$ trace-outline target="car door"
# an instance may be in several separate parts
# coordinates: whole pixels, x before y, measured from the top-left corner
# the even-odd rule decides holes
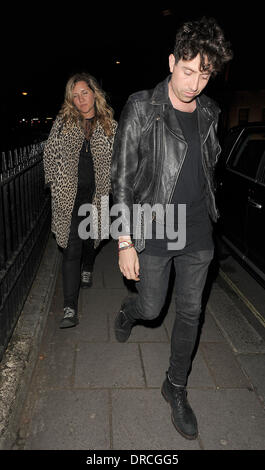
[[[258,172],[260,168],[264,146],[264,127],[250,127],[243,130],[240,135],[225,164],[225,169],[219,185],[219,194],[221,218],[220,223],[222,232],[229,245],[242,257],[246,255],[248,247],[249,228],[249,224],[254,223],[255,215],[251,214],[250,201],[251,195],[254,197],[257,185],[256,180]]]
[[[263,158],[259,170],[255,187],[249,190],[247,220],[246,242],[247,246],[245,262],[265,281],[265,131],[262,140],[263,144]]]

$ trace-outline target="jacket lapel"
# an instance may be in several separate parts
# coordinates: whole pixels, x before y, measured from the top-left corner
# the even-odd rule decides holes
[[[177,119],[176,114],[168,96],[168,84],[171,76],[168,76],[165,80],[157,85],[154,90],[151,99],[151,104],[160,107],[160,111],[163,116],[163,119],[166,126],[173,135],[181,140],[185,140]]]
[[[160,83],[155,87],[151,97],[150,104],[158,106],[163,110],[163,115],[165,124],[170,131],[174,135],[181,140],[185,140],[177,119],[176,114],[168,96],[168,85],[171,75],[169,75],[164,81]],[[201,142],[204,143],[208,135],[211,126],[213,122],[217,118],[219,111],[218,107],[214,111],[211,101],[204,95],[200,95],[202,96],[196,98],[196,101],[198,113],[198,123]]]
[[[172,134],[179,139],[185,141],[185,139],[181,128],[175,112],[173,107],[170,102],[164,107],[164,112],[163,117],[164,115],[164,121],[165,125]]]
[[[213,122],[217,123],[218,115],[220,111],[217,107],[213,109],[212,105],[209,101],[205,95],[203,95],[197,98],[198,123],[201,142],[203,145],[206,140],[209,133],[210,127],[212,126]]]

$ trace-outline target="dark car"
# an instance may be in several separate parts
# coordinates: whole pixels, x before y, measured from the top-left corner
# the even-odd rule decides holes
[[[217,233],[226,244],[252,274],[265,286],[265,122],[261,123],[249,123],[231,129],[228,134],[223,146],[223,150],[216,169],[217,193],[217,204],[220,213],[220,217],[217,227]]]

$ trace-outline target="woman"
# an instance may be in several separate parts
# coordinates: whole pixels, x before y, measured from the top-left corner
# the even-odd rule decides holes
[[[110,191],[110,167],[113,142],[117,124],[113,117],[113,110],[108,106],[103,92],[100,88],[94,77],[86,73],[73,75],[67,82],[64,102],[52,128],[44,150],[44,159],[45,181],[51,186],[52,208],[52,230],[55,234],[58,245],[63,248],[62,272],[63,276],[64,314],[60,324],[60,328],[72,327],[78,325],[78,300],[81,272],[81,287],[87,287],[91,286],[95,250],[103,236],[100,231],[101,223],[101,198],[105,195],[104,202]],[[96,232],[98,236],[96,240],[89,238],[85,240],[79,237],[78,227],[82,219],[78,214],[79,207],[86,203],[93,204],[98,213]]]

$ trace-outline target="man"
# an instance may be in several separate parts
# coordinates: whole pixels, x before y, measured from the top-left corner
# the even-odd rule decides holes
[[[197,337],[202,295],[209,265],[213,257],[213,247],[211,219],[216,222],[218,214],[215,203],[213,173],[220,150],[216,134],[219,110],[213,101],[201,93],[212,76],[219,72],[223,65],[232,58],[232,53],[222,31],[214,19],[203,18],[197,21],[184,23],[177,33],[174,51],[169,58],[170,76],[153,90],[139,92],[130,96],[122,112],[114,145],[113,157],[112,182],[114,203],[126,206],[132,214],[134,204],[162,205],[166,212],[169,204],[173,205],[174,227],[178,226],[180,232],[183,226],[178,210],[179,204],[186,204],[186,245],[180,247],[173,243],[166,229],[164,239],[156,237],[157,226],[166,223],[165,218],[152,216],[152,238],[138,237],[133,244],[131,237],[132,232],[131,217],[123,215],[124,233],[119,239],[119,265],[122,273],[127,279],[136,280],[137,296],[125,299],[115,321],[115,334],[118,341],[123,342],[129,338],[133,326],[140,320],[151,320],[158,316],[165,301],[172,262],[175,268],[176,317],[172,333],[170,363],[162,389],[163,396],[171,404],[173,425],[186,439],[195,439],[198,434],[196,417],[188,402],[186,388],[192,355]]]

